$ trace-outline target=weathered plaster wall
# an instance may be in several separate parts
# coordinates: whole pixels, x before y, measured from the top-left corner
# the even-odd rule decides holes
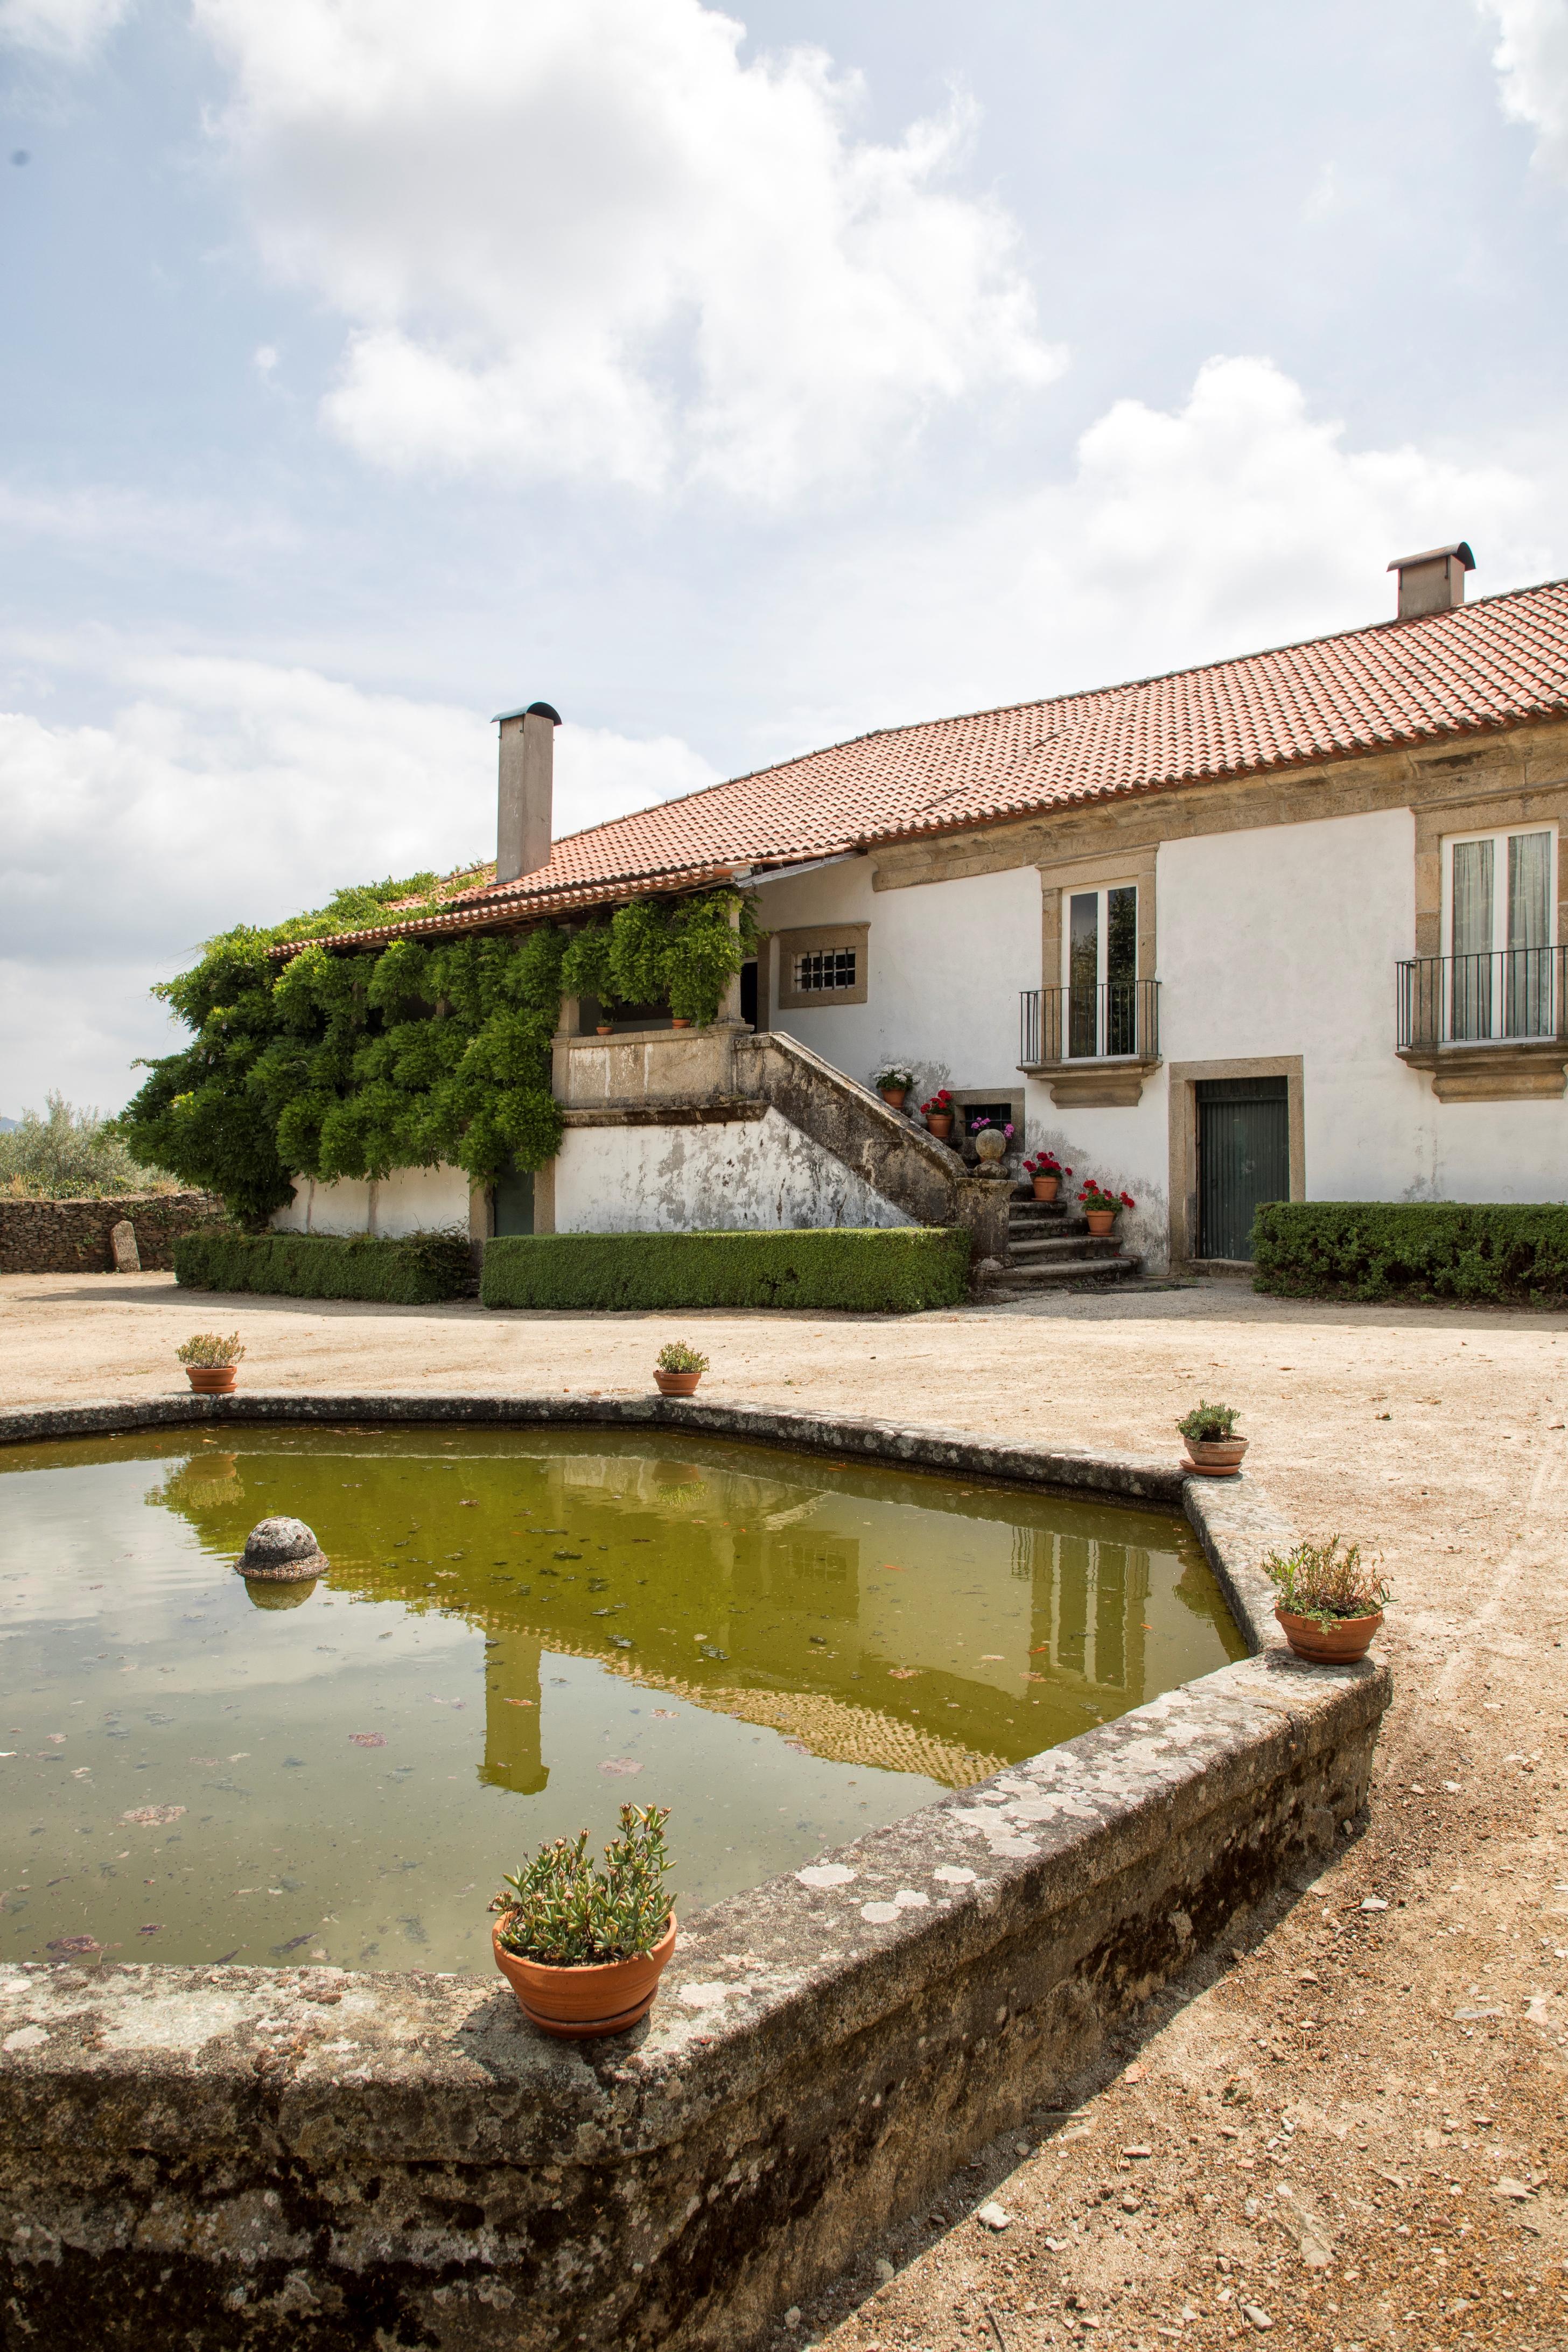
[[[664,1232],[909,1225],[914,1221],[771,1108],[762,1117],[703,1125],[599,1127],[569,1129],[555,1165],[555,1229],[559,1232]]]
[[[943,1084],[1011,1091],[1017,1084],[1019,989],[1040,984],[1040,882],[1033,866],[889,893],[873,890],[873,860],[859,857],[759,891],[760,919],[772,930],[852,920],[868,922],[867,1003],[784,1012],[777,1010],[778,957],[774,956],[770,1022],[866,1084],[885,1062],[913,1067],[922,1094]]]
[[[434,1168],[405,1168],[374,1183],[342,1179],[327,1184],[307,1177],[297,1178],[294,1202],[274,1213],[270,1221],[274,1229],[328,1234],[373,1234],[392,1239],[414,1231],[455,1227],[468,1230],[471,1181],[465,1171],[443,1163]]]
[[[1285,1533],[1247,1478],[1220,1491],[1160,1465],[1047,1454],[947,1433],[640,1400],[574,1402],[571,1418],[742,1432],[754,1439],[1184,1503],[1258,1653],[788,1875],[690,1918],[647,2023],[608,2043],[548,2045],[522,2023],[509,1991],[487,1979],[132,1966],[0,1968],[0,2232],[7,2264],[7,2326],[37,2352],[75,2352],[86,2311],[104,2352],[204,2341],[260,2352],[371,2352],[397,2341],[458,2352],[540,2352],[578,2342],[648,2352],[742,2352],[885,2222],[926,2200],[962,2154],[1063,2087],[1093,2056],[1107,2029],[1265,1895],[1282,1867],[1324,1851],[1362,1808],[1388,1680],[1379,1668],[1311,1669],[1291,1660],[1267,1618],[1258,1555]],[[314,1397],[289,1393],[234,1401],[267,1418],[563,1419],[562,1400]],[[0,1437],[228,1416],[230,1401],[165,1398],[142,1405],[0,1413]]]

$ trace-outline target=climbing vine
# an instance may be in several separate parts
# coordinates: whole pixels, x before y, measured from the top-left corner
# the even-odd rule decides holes
[[[438,900],[456,886],[425,876],[338,894],[326,909],[267,930],[237,929],[209,942],[199,964],[155,991],[194,1034],[183,1050],[143,1066],[150,1074],[115,1127],[138,1155],[222,1196],[237,1214],[261,1219],[291,1199],[295,1177],[384,1179],[396,1168],[451,1162],[485,1183],[509,1164],[535,1171],[556,1154],[563,1127],[551,1090],[551,1048],[563,992],[616,1003],[668,1003],[676,1016],[710,1022],[756,934],[749,905],[730,890],[662,908],[641,900],[570,936],[550,924],[516,935],[422,943],[406,938],[367,950],[319,945],[321,934],[379,922],[415,896]],[[305,941],[287,961],[271,950]]]

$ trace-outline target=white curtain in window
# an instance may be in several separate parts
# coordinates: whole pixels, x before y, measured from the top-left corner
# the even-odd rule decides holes
[[[1452,953],[1457,956],[1488,953],[1491,950],[1494,884],[1494,843],[1489,840],[1455,843],[1453,854]]]
[[[1548,951],[1551,933],[1549,894],[1551,835],[1542,832],[1508,837],[1508,930],[1510,952],[1507,960],[1506,1032],[1512,1036],[1539,1036],[1551,1034],[1553,1024],[1552,959]]]
[[[1510,949],[1542,949],[1550,945],[1550,833],[1542,832],[1509,836],[1509,945]]]

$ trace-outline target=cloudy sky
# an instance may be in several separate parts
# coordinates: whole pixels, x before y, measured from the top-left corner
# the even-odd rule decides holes
[[[168,1032],[146,989],[212,930],[315,904],[335,885],[493,851],[494,710],[542,694],[560,707],[558,832],[875,725],[1081,687],[1386,616],[1390,556],[1467,535],[1485,593],[1568,571],[1568,0],[1130,0],[1095,10],[1052,0],[759,0],[742,16],[669,0],[0,0],[0,1113],[41,1105],[46,1087],[116,1108]]]

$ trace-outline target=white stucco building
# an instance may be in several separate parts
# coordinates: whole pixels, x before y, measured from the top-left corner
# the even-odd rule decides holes
[[[1149,1265],[1242,1263],[1255,1203],[1275,1198],[1558,1202],[1568,1197],[1568,1019],[1560,828],[1568,812],[1568,583],[1465,604],[1469,550],[1458,545],[1398,563],[1398,618],[1337,636],[1105,690],[882,731],[562,840],[530,871],[546,839],[552,714],[541,709],[503,720],[499,878],[467,894],[442,929],[581,919],[645,894],[674,896],[732,879],[755,895],[764,944],[716,1033],[675,1033],[657,1013],[597,1030],[597,1008],[564,1005],[554,1080],[569,1122],[559,1160],[534,1180],[473,1201],[456,1171],[405,1171],[380,1186],[302,1187],[279,1223],[386,1233],[468,1216],[477,1229],[594,1230],[899,1223],[931,1213],[921,1188],[937,1147],[898,1157],[908,1133],[863,1090],[889,1062],[915,1072],[913,1102],[944,1086],[969,1114],[1009,1118],[1024,1143],[1136,1198],[1122,1242]]]

